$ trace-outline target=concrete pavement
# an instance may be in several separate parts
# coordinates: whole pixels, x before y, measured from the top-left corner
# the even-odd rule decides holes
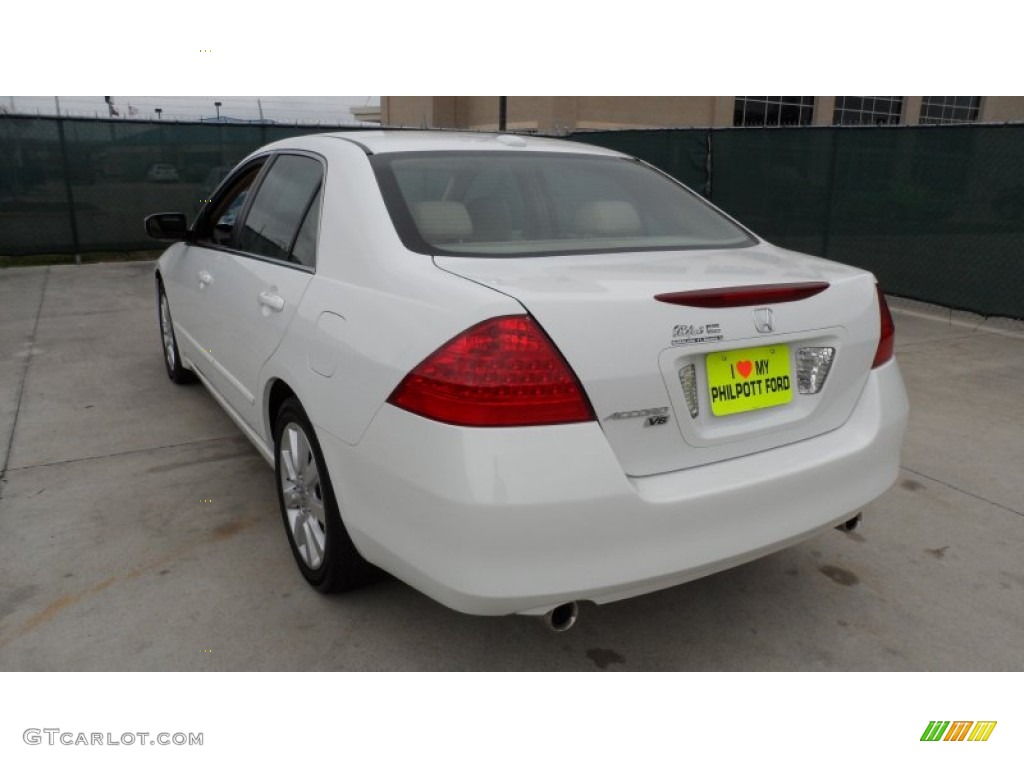
[[[418,670],[1021,670],[1024,659],[1024,324],[948,312],[906,301],[894,301],[899,358],[911,397],[911,418],[898,485],[865,510],[865,525],[855,534],[832,532],[745,566],[665,591],[605,606],[584,605],[579,627],[560,636],[523,617],[481,618],[453,613],[392,578],[350,595],[323,597],[306,586],[292,560],[277,509],[272,472],[201,386],[174,387],[164,374],[155,314],[151,262],[0,270],[0,627],[0,670]]]

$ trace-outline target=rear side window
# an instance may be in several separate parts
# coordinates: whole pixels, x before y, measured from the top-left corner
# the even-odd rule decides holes
[[[292,260],[312,268],[315,267],[316,246],[320,213],[320,200],[322,196],[322,188],[317,193],[307,211],[298,232],[292,251]]]
[[[320,162],[307,156],[285,154],[278,156],[262,181],[239,233],[238,249],[273,259],[310,266],[315,266],[315,246],[319,222],[319,196],[323,178],[323,169]]]
[[[371,160],[392,220],[405,245],[413,251],[430,254],[501,257],[587,253],[743,247],[756,242],[749,234],[677,182],[635,160],[616,156],[518,152],[425,152],[378,155]]]

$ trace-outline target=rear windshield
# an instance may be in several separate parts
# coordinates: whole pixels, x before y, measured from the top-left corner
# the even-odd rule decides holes
[[[437,255],[508,257],[585,253],[743,247],[756,242],[745,230],[728,220],[679,183],[637,161],[627,158],[533,152],[419,152],[378,155],[371,158],[384,199],[399,235],[410,250]]]

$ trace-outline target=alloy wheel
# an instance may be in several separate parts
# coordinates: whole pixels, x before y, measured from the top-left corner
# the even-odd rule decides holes
[[[324,499],[320,476],[309,440],[303,428],[292,420],[284,428],[278,445],[280,473],[279,479],[289,533],[305,565],[312,570],[318,569],[324,561],[326,542],[326,517]]]
[[[160,299],[160,322],[163,345],[165,353],[165,358],[169,369],[173,371],[175,367],[176,357],[174,340],[167,298],[165,294],[161,294]]]

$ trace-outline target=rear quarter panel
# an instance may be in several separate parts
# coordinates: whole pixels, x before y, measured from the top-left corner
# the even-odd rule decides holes
[[[382,404],[405,375],[437,347],[471,325],[494,315],[524,313],[521,305],[512,298],[437,269],[429,256],[409,252],[401,243],[382,200],[365,152],[351,142],[323,137],[312,147],[328,159],[316,272],[284,339],[261,373],[265,439],[271,441],[273,415],[269,413],[270,389],[278,378],[294,389],[314,425],[349,444],[356,444]]]

